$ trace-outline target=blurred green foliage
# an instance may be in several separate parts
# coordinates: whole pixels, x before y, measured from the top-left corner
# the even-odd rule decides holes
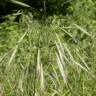
[[[19,1],[11,0],[0,0],[0,15],[5,14],[1,19],[6,19],[0,25],[0,92],[2,91],[5,96],[62,96],[96,96],[96,80],[95,76],[96,70],[96,9],[95,4],[96,6],[96,1],[94,0],[37,0],[17,0]],[[41,64],[43,68],[42,77],[41,79],[39,75],[35,73],[38,61],[40,64],[40,72],[41,70]],[[68,85],[67,87],[62,79],[64,79],[63,74],[63,69],[66,74]],[[40,84],[45,85],[44,95],[41,94],[42,85],[41,87]],[[38,50],[41,51],[38,56]],[[39,14],[39,17],[35,18],[38,14]],[[57,66],[57,58],[59,62]],[[57,53],[58,58],[55,57]],[[19,18],[18,22],[15,21]],[[60,72],[60,68],[61,66],[61,74]],[[89,72],[85,72],[86,69]],[[63,64],[58,67],[61,63]],[[32,12],[32,7],[34,9]],[[40,15],[38,11],[41,13]],[[7,15],[4,13],[8,13]],[[44,16],[44,18],[40,18]],[[86,64],[88,67],[87,69]],[[43,81],[44,78],[44,83]]]

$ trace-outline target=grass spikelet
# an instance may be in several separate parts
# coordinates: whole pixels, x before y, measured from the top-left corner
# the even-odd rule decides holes
[[[44,81],[44,76],[43,67],[41,63],[40,53],[40,49],[38,49],[37,60],[37,74],[38,80],[40,80],[39,84],[40,82],[40,87],[39,85],[40,89],[40,92],[41,96],[43,96],[45,88]]]
[[[56,52],[57,63],[61,74],[63,78],[65,84],[67,85],[67,80],[64,70],[63,65],[58,54]]]
[[[59,69],[62,77],[65,84],[67,85],[67,78],[65,70],[67,70],[66,66],[65,68],[65,63],[63,59],[64,49],[62,44],[59,38],[58,34],[56,34],[57,39],[58,43],[56,42],[55,41],[57,50],[56,54],[56,58]],[[57,54],[57,52],[58,52],[58,53]]]

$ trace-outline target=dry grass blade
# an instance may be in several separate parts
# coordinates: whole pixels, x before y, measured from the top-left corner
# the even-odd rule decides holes
[[[77,55],[85,66],[89,71],[90,69],[86,62],[85,61],[80,55],[77,51],[75,51]]]
[[[64,48],[67,52],[70,58],[71,63],[69,62],[71,65],[72,63],[76,66],[77,66],[88,73],[89,75],[95,79],[96,79],[96,78],[90,71],[90,69],[86,63],[82,58],[83,57],[79,57],[82,62],[83,62],[85,66],[85,67],[81,65],[83,64],[78,63],[74,58],[71,53],[71,52],[68,48],[66,44],[64,44]]]
[[[52,89],[53,93],[52,96],[56,96],[58,94],[59,96],[59,92],[56,90]]]
[[[75,27],[67,26],[69,27],[62,26],[64,27],[59,27],[62,29],[75,29]]]
[[[66,50],[70,58],[71,62],[83,70],[90,74],[92,74],[88,71],[89,67],[85,64],[85,62],[81,60],[85,65],[86,67],[83,66],[75,60],[67,46],[68,45],[64,45],[64,47]],[[87,69],[87,67],[88,67],[88,68]]]
[[[73,24],[74,26],[80,30],[85,34],[91,37],[92,37],[91,34],[88,33],[88,32],[78,25],[77,24]]]
[[[41,65],[41,70],[40,83],[40,91],[42,96],[43,96],[45,88],[44,81],[44,74],[42,64]]]
[[[26,7],[31,7],[29,5],[19,1],[15,0],[9,0],[10,2],[21,6]]]
[[[52,66],[54,74],[55,74],[55,77],[59,85],[60,85],[60,81],[57,73],[55,68],[53,67],[55,66]]]
[[[19,44],[21,42],[28,32],[26,31],[21,37],[18,41],[17,43]]]
[[[18,86],[19,90],[23,93],[24,91],[23,86],[23,82],[22,77],[19,81],[19,85]]]
[[[73,34],[71,34],[65,30],[66,29],[61,28],[62,31],[66,33],[69,37],[71,37],[74,42],[77,42],[73,36],[71,35]]]
[[[0,85],[0,96],[4,96],[3,94],[3,90]]]
[[[2,60],[13,50],[10,50],[10,51],[4,54],[2,58],[0,58],[0,62],[2,62]]]
[[[72,38],[74,37],[68,32],[64,29],[61,28],[62,32],[63,31],[67,34]]]
[[[13,52],[10,58],[7,66],[6,65],[6,69],[10,69],[10,65],[14,58],[18,48],[18,46],[17,44],[13,50]]]
[[[54,79],[53,74],[52,76],[48,73],[47,72],[48,76],[53,83],[52,84],[56,85],[56,83]]]
[[[94,75],[87,69],[77,62],[74,62],[75,64],[88,73],[90,76],[96,80],[96,76]]]
[[[59,45],[58,45],[56,41],[56,45],[58,53],[59,53],[60,59],[62,63],[63,64],[64,64],[63,55],[62,53],[64,53],[60,51],[62,50],[59,49],[61,49]]]
[[[75,60],[67,46],[67,45],[64,44],[64,47],[70,58],[71,62],[72,62],[76,65],[77,65],[82,69],[88,72],[88,70],[80,64],[77,62]]]
[[[57,40],[59,45],[62,52],[63,54],[64,52],[63,44],[62,44],[58,35],[59,34],[56,34]]]
[[[7,68],[10,69],[10,65],[15,56],[16,53],[18,48],[18,44],[21,43],[21,42],[26,35],[27,34],[27,30],[18,41],[17,44],[13,50],[13,52],[10,59],[9,60],[8,64],[6,68]],[[9,68],[8,68],[8,67],[9,67]]]
[[[64,45],[64,48],[68,54],[71,60],[75,60],[74,59],[69,49],[66,44],[62,44]]]
[[[40,62],[40,50],[38,49],[37,62],[37,74],[39,78],[40,74],[40,70],[41,72],[40,66],[41,68],[40,64],[41,60]]]
[[[18,84],[18,88],[22,94],[24,91],[23,85],[24,83],[24,78],[26,78],[25,74],[24,76],[24,71],[23,71],[20,76]]]
[[[58,51],[59,55],[58,54],[56,55],[57,57],[58,66],[59,66],[59,68],[64,80],[66,81],[66,79],[64,79],[64,76],[67,76],[63,74],[64,72],[63,72],[64,71],[62,67],[62,65],[64,62],[63,62],[63,57],[70,64],[72,65],[73,62],[73,65],[76,65],[72,67],[75,67],[75,66],[81,68],[82,70],[86,71],[88,74],[91,75],[91,77],[94,77],[95,78],[95,76],[89,71],[89,68],[85,61],[79,55],[80,60],[84,63],[85,67],[82,64],[79,63],[74,59],[74,57],[72,56],[71,52],[67,46],[68,45],[63,43],[63,46],[59,38],[59,36],[56,34],[57,40],[58,40],[58,44],[56,43],[57,51]],[[68,54],[68,57],[69,59],[68,60],[66,56],[64,56],[64,49],[67,53]],[[58,45],[58,44],[60,44]]]
[[[85,71],[89,73],[90,72],[86,69],[88,68],[86,68],[79,63],[74,60],[75,61],[73,61],[75,65],[79,67]]]

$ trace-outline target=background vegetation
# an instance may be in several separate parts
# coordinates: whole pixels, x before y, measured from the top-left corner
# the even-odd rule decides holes
[[[0,96],[95,96],[96,94],[96,75],[95,77],[96,71],[96,33],[96,6],[95,8],[96,1],[94,0],[37,0],[17,0],[19,1],[13,0],[0,0]]]

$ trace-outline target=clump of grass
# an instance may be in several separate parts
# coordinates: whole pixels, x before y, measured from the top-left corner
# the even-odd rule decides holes
[[[91,34],[77,24],[73,24],[73,23],[68,26],[67,27],[67,23],[65,27],[65,20],[63,17],[63,20],[58,17],[58,19],[56,16],[52,17],[52,22],[46,20],[46,22],[41,22],[33,18],[32,14],[30,13],[26,14],[22,13],[21,19],[18,25],[20,26],[17,26],[13,21],[13,24],[7,23],[4,25],[0,25],[6,27],[6,29],[1,28],[1,30],[6,31],[4,32],[8,31],[7,36],[8,34],[8,38],[10,38],[8,42],[5,42],[8,40],[4,40],[4,44],[8,46],[7,47],[2,47],[7,49],[3,50],[2,54],[0,56],[0,82],[4,88],[4,95],[13,96],[11,95],[24,96],[44,96],[52,96],[50,95],[56,96],[54,95],[61,96],[68,96],[73,95],[75,96],[87,94],[91,94],[90,96],[95,93],[95,81],[92,77],[94,76],[95,71],[95,67],[94,68],[91,66],[95,66],[96,56],[95,57],[96,46],[95,42],[96,38]],[[83,36],[87,37],[82,40]],[[64,24],[59,22],[62,20]],[[79,40],[77,40],[78,35],[79,36]],[[10,33],[14,32],[14,34],[13,35]],[[14,36],[15,32],[17,37]],[[0,43],[1,47],[3,43]],[[83,44],[87,44],[88,42],[88,46]],[[11,40],[15,39],[14,42]],[[95,38],[90,38],[93,37]]]

